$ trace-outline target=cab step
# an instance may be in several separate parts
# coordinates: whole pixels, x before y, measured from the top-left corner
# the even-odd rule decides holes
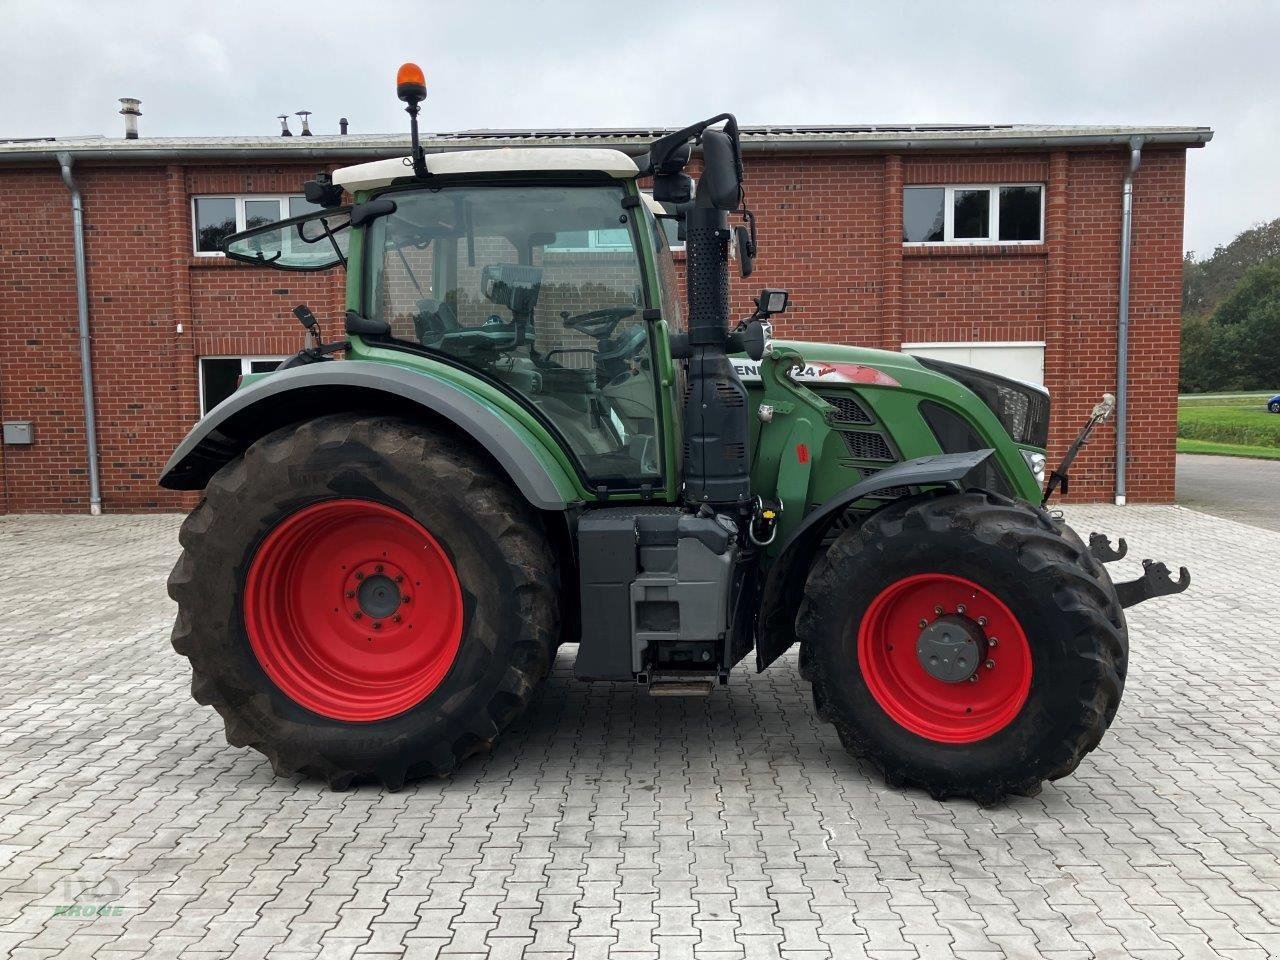
[[[717,683],[718,677],[716,673],[696,673],[682,674],[649,674],[646,683],[649,694],[656,697],[705,697],[712,693]]]

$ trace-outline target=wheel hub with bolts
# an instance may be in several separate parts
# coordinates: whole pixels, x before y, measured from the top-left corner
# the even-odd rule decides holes
[[[930,676],[947,683],[963,683],[973,678],[987,657],[988,640],[977,622],[959,614],[948,614],[928,623],[920,632],[916,645],[916,654],[921,666]]]
[[[371,561],[346,569],[343,584],[343,600],[348,613],[354,621],[361,621],[376,630],[388,629],[402,622],[411,598],[407,575],[396,563],[384,560],[377,562]]]

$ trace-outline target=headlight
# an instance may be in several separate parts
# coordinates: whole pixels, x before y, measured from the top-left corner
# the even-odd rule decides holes
[[[1047,446],[1049,419],[1049,397],[1047,391],[1036,386],[965,366],[917,356],[921,365],[959,381],[977,395],[992,411],[1013,440],[1017,443],[1040,447]]]
[[[1022,449],[1021,453],[1028,467],[1034,475],[1037,482],[1042,485],[1045,479],[1046,459],[1044,454],[1038,452]]]

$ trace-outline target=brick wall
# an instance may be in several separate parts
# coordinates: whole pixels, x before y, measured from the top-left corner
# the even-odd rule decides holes
[[[985,156],[893,155],[748,155],[748,198],[759,219],[760,255],[750,281],[734,280],[733,310],[749,313],[751,295],[764,285],[790,288],[793,305],[776,326],[778,335],[894,348],[910,341],[1044,340],[1046,382],[1053,393],[1052,456],[1060,455],[1102,391],[1114,391],[1121,179],[1128,156],[1120,151]],[[158,489],[157,472],[198,415],[198,356],[286,354],[298,349],[301,331],[289,310],[303,301],[335,332],[343,305],[341,271],[314,275],[273,272],[192,254],[190,196],[198,194],[293,193],[318,169],[312,164],[81,166],[75,171],[84,195],[89,289],[103,498],[105,510],[185,509],[193,497]],[[88,490],[78,348],[70,202],[54,165],[0,170],[0,418],[35,421],[38,441],[32,447],[0,446],[0,512],[84,510]],[[1169,501],[1173,493],[1184,173],[1184,150],[1148,150],[1136,179],[1131,317],[1129,498],[1134,501]],[[1044,245],[1011,247],[904,248],[901,242],[901,188],[907,184],[1021,181],[1047,183]],[[1114,483],[1114,431],[1107,424],[1081,456],[1073,473],[1073,499],[1109,499]]]

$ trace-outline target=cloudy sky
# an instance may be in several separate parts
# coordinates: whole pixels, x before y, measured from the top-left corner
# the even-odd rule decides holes
[[[1204,254],[1256,222],[1280,217],[1280,3],[1165,0],[1151,3],[947,2],[678,2],[439,2],[232,0],[192,3],[181,0],[0,0],[1,137],[119,133],[118,96],[143,99],[143,135],[271,134],[278,129],[276,114],[310,108],[316,132],[335,132],[339,115],[351,118],[353,132],[400,132],[406,123],[393,91],[394,70],[405,58],[419,61],[428,75],[427,130],[483,127],[679,125],[728,108],[745,124],[920,122],[1164,123],[1211,126],[1217,133],[1207,148],[1190,152],[1186,246]]]

